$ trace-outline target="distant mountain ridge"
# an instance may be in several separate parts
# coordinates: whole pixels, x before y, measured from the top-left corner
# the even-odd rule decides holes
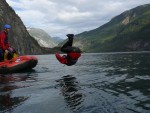
[[[146,5],[139,6],[130,10],[126,11],[119,15],[115,17],[109,22],[93,30],[84,32],[76,35],[76,37],[74,41],[74,45],[80,47],[83,51],[88,52],[98,52],[117,51],[149,51],[150,49],[150,4],[146,4]]]
[[[63,42],[64,39],[63,39],[59,37],[52,37],[52,38],[56,44],[58,44],[62,42]]]
[[[57,43],[55,43],[54,39],[47,33],[43,30],[38,28],[32,28],[28,27],[27,29],[29,33],[33,38],[37,40],[38,43],[41,47],[52,48],[57,46]]]

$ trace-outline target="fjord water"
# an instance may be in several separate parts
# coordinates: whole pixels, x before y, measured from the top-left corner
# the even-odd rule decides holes
[[[112,53],[90,54],[83,54],[79,60],[76,65],[68,67],[61,64],[57,61],[54,55],[45,55],[37,56],[39,60],[38,65],[34,69],[34,70],[22,73],[9,74],[5,75],[0,75],[0,113],[149,113],[150,111],[150,52],[135,52],[133,53]]]

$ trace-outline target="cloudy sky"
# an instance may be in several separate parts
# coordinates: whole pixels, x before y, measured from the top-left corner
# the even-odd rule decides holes
[[[133,8],[137,6],[145,4],[150,3],[150,0],[6,0],[8,4],[12,7],[21,18],[25,25],[26,26],[31,27],[40,28],[44,30],[53,37],[60,37],[65,39],[66,37],[65,35],[68,33],[72,33],[77,34],[86,31],[94,29],[106,23],[112,19],[115,16],[125,11]]]

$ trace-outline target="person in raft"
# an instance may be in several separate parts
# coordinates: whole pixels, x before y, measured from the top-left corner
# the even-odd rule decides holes
[[[68,41],[61,47],[61,51],[65,53],[67,53],[67,55],[63,55],[62,57],[59,53],[56,53],[55,55],[57,59],[60,63],[65,64],[68,66],[73,66],[71,65],[77,64],[75,63],[79,60],[78,59],[81,55],[81,50],[80,49],[76,47],[72,47],[73,44],[74,34],[67,34],[66,36],[68,37]]]
[[[4,61],[5,60],[9,60],[13,58],[18,56],[16,51],[12,46],[11,48],[8,42],[8,34],[11,28],[12,27],[8,24],[5,24],[4,26],[4,30],[0,32],[0,62]]]
[[[4,54],[8,54],[9,43],[8,42],[8,32],[10,31],[11,27],[11,26],[7,24],[5,25],[4,26],[4,30],[0,32],[0,62],[3,61],[4,61]]]

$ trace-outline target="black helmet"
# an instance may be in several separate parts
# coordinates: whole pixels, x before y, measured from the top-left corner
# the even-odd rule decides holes
[[[67,34],[66,36],[69,38],[73,38],[74,36],[74,34]]]

